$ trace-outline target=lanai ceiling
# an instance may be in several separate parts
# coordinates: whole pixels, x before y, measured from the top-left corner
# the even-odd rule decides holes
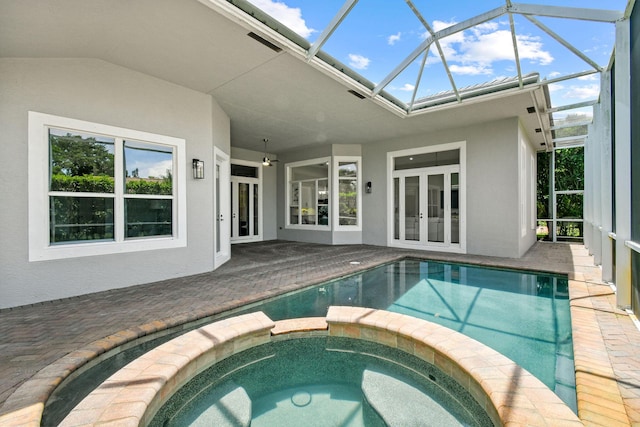
[[[297,147],[326,143],[360,144],[478,123],[519,115],[532,140],[540,144],[551,139],[549,113],[549,85],[595,75],[608,65],[584,52],[541,21],[548,18],[599,23],[613,27],[613,23],[624,16],[625,10],[596,10],[565,6],[552,7],[498,0],[474,3],[483,5],[482,11],[440,29],[434,27],[422,1],[398,1],[398,7],[404,7],[424,28],[426,36],[383,76],[369,77],[331,55],[341,43],[340,28],[348,28],[350,14],[365,14],[376,2],[361,0],[334,1],[334,16],[310,41],[294,32],[253,4],[243,0],[147,0],[125,1],[101,0],[0,0],[0,56],[11,58],[96,58],[212,95],[230,117],[232,145],[258,151],[263,149],[263,138],[269,138],[269,151],[277,153]],[[512,37],[511,53],[516,59],[511,76],[481,74],[473,82],[457,76],[461,68],[454,60],[448,61],[446,39],[497,21],[508,28]],[[536,75],[526,56],[517,32],[522,18],[565,48],[567,54],[578,58],[579,67],[560,76]],[[429,64],[436,63],[449,86],[428,90],[423,82],[429,75]],[[398,91],[396,82],[412,70],[413,90]],[[597,100],[597,94],[594,99],[576,103],[573,107],[587,106]]]

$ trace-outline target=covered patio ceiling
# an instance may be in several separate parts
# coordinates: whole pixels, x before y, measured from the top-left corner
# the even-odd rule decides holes
[[[319,2],[333,8],[331,18],[311,42],[246,0],[138,0],[134,2],[67,0],[5,0],[0,5],[0,56],[11,58],[96,58],[212,95],[231,118],[231,146],[262,151],[264,138],[270,139],[269,151],[276,153],[317,144],[363,144],[518,116],[531,139],[542,148],[551,146],[554,112],[588,107],[597,101],[597,97],[567,105],[551,105],[554,84],[594,76],[599,87],[598,73],[609,66],[612,45],[605,61],[593,58],[541,21],[546,18],[597,23],[611,27],[631,9],[632,0],[621,10],[598,10],[561,6],[544,6],[499,0],[472,3],[486,10],[437,30],[419,0],[398,1],[423,27],[426,37],[398,62],[387,67],[389,71],[379,79],[338,60],[330,53],[343,44],[341,28],[348,25],[351,14],[367,14],[371,4],[354,0]],[[481,73],[472,81],[458,76],[454,58],[450,59],[446,43],[453,37],[497,21],[509,28],[514,68],[511,75],[490,76]],[[524,20],[564,48],[567,55],[577,58],[581,67],[557,76],[543,75],[526,62],[518,34],[519,19]],[[436,63],[448,86],[429,87],[424,81],[432,81],[430,64]],[[399,92],[397,82],[412,69],[413,91]]]

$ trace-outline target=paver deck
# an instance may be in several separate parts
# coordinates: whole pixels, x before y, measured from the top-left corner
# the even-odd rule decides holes
[[[118,344],[139,336],[199,319],[254,301],[408,256],[564,273],[570,276],[573,329],[576,362],[579,417],[587,425],[640,425],[640,333],[626,312],[616,309],[614,291],[602,282],[600,271],[582,245],[538,243],[521,259],[510,259],[416,251],[361,245],[330,246],[281,241],[233,245],[231,260],[214,272],[0,311],[0,424],[44,401],[48,393],[61,378],[91,358]]]

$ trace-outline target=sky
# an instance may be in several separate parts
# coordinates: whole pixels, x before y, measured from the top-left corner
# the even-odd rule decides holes
[[[426,27],[416,16],[404,0],[359,0],[321,49],[375,84],[380,82],[419,46],[429,34]],[[503,16],[442,39],[440,45],[451,74],[458,89],[507,77],[518,76],[508,15]],[[550,79],[595,69],[523,16],[513,15],[522,73],[538,72],[541,79]],[[279,21],[312,43],[319,37],[323,30],[344,4],[344,0],[248,0],[253,4]],[[610,60],[615,37],[615,29],[613,24],[553,18],[537,17],[539,21],[600,66],[606,67]],[[432,95],[442,91],[450,91],[452,87],[441,58],[434,43],[426,59],[421,55],[384,89],[402,101],[409,103],[417,86],[416,98]],[[504,0],[413,0],[413,4],[434,32],[506,4]],[[549,85],[553,106],[569,105],[597,99],[600,75],[596,74],[563,81]],[[627,0],[549,0],[542,3],[556,6],[601,9],[623,11]],[[541,4],[541,1],[519,0],[520,3]],[[423,74],[419,76],[420,64],[426,60]]]
[[[173,172],[173,157],[171,149],[156,145],[126,141],[124,149],[125,161],[125,168],[130,177],[133,170],[138,169],[138,178],[167,178],[167,171]]]

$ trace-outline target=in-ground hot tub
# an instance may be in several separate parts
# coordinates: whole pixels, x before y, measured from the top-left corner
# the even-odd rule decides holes
[[[270,426],[363,426],[412,425],[427,414],[432,425],[449,426],[493,426],[492,422],[484,410],[465,389],[433,365],[405,352],[372,342],[341,337],[315,336],[294,338],[285,337],[244,351],[213,365],[184,386],[166,402],[150,423],[154,427],[212,426],[231,425],[259,427]]]
[[[470,415],[481,425],[488,423],[499,425],[515,422],[534,425],[555,424],[581,424],[575,414],[550,390],[536,378],[502,355],[471,339],[442,326],[401,314],[357,307],[330,307],[326,318],[296,319],[274,323],[261,312],[236,317],[208,325],[168,342],[137,359],[115,374],[82,401],[60,425],[73,426],[112,421],[122,425],[147,425],[160,421],[169,423],[176,413],[169,402],[178,402],[177,409],[186,407],[180,396],[189,396],[187,387],[195,389],[189,398],[194,403],[207,389],[197,388],[198,382],[218,381],[211,393],[217,400],[189,415],[195,422],[202,413],[230,395],[234,399],[222,401],[221,408],[251,406],[250,421],[254,409],[253,398],[242,385],[242,375],[261,374],[267,378],[278,371],[263,372],[258,355],[270,358],[271,351],[286,340],[300,340],[304,346],[313,342],[302,339],[312,337],[336,353],[346,351],[365,356],[363,361],[353,362],[365,368],[360,373],[360,389],[364,398],[362,419],[394,423],[402,413],[397,407],[413,398],[423,402],[429,399],[442,416],[450,416],[461,422],[468,422],[459,413]],[[327,390],[290,388],[288,382],[283,382],[284,388],[263,394],[267,406],[288,400],[294,407],[308,407]],[[296,356],[297,346],[286,346],[285,356],[280,363],[298,364],[297,372],[304,377],[308,366],[328,373],[329,367],[312,360],[310,365]],[[403,390],[405,398],[395,405],[384,405],[387,390]],[[429,421],[431,415],[423,410],[411,414],[416,421]],[[300,357],[317,357],[318,347]],[[238,409],[231,418],[236,423],[243,413]],[[348,401],[353,394],[344,392],[342,401]],[[356,372],[348,367],[339,376]],[[233,364],[244,361],[246,371]],[[344,363],[330,355],[328,362]],[[269,413],[256,406],[258,415]],[[383,359],[390,359],[390,363],[377,363]],[[424,388],[431,381],[432,390]],[[240,374],[234,380],[232,372]]]

